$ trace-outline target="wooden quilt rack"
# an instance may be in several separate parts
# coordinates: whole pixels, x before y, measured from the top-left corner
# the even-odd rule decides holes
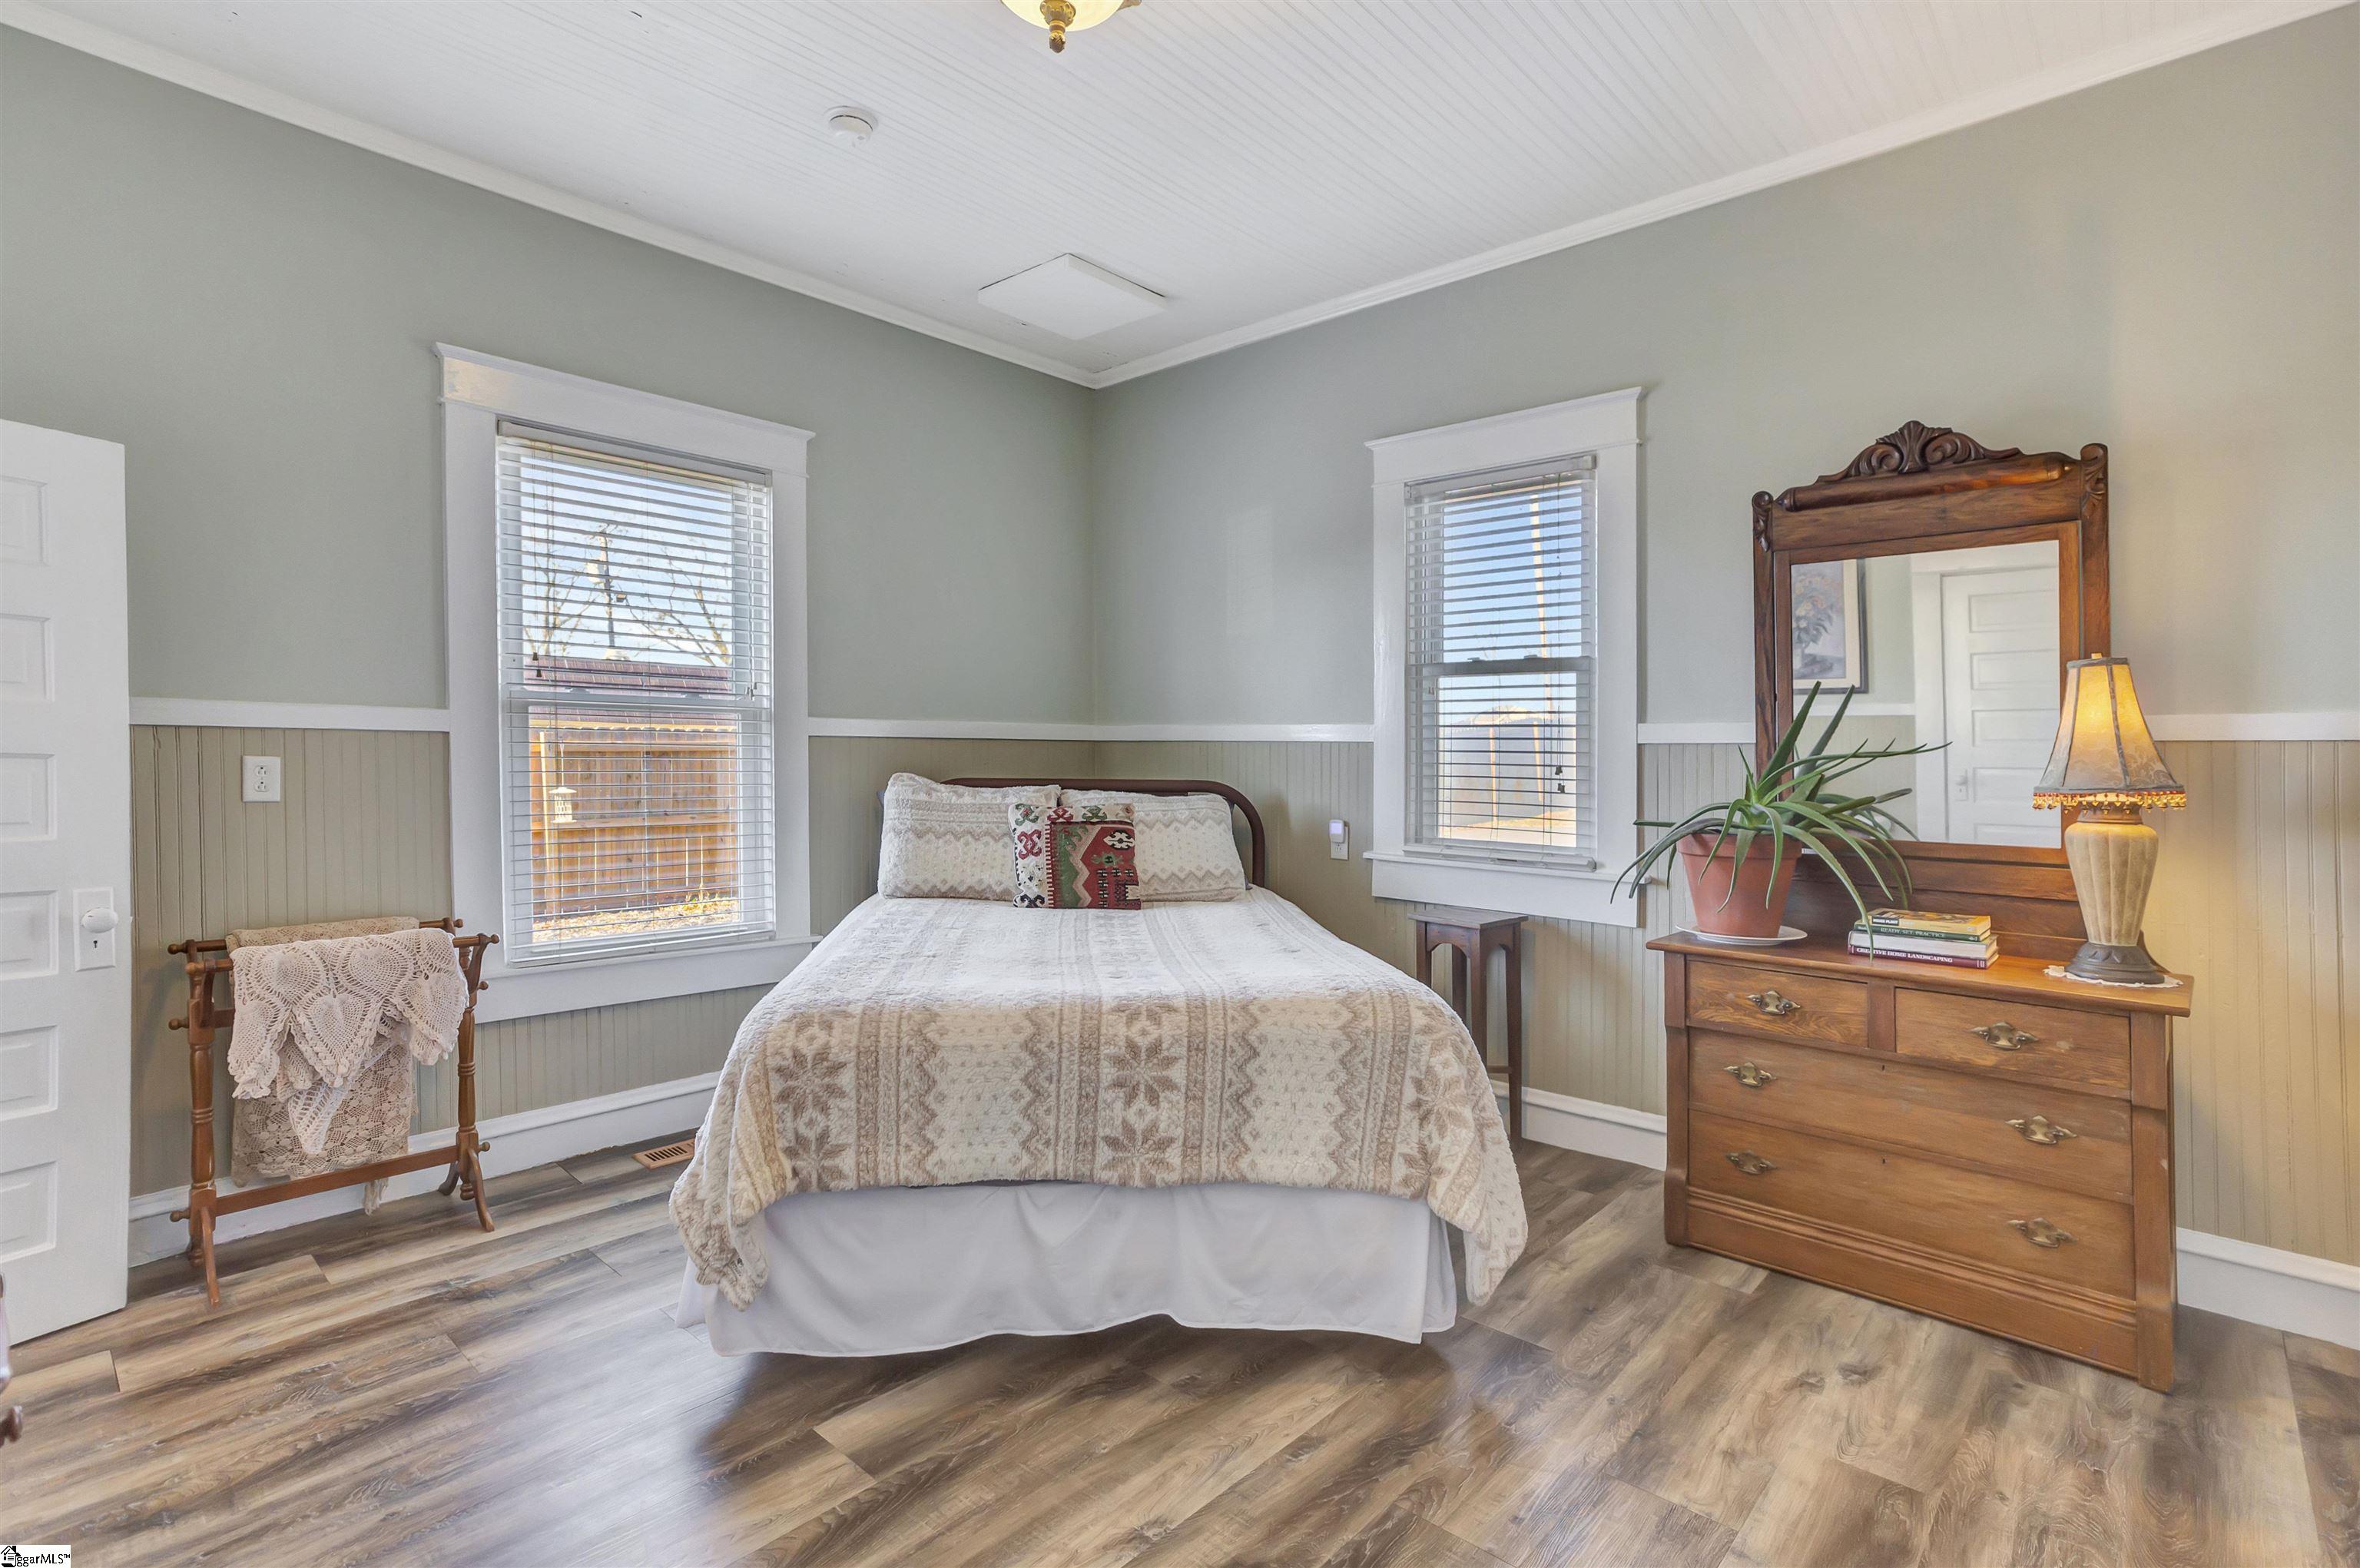
[[[215,1217],[448,1163],[449,1170],[439,1190],[447,1196],[456,1188],[473,1203],[483,1231],[494,1230],[486,1201],[479,1156],[489,1145],[477,1136],[475,1084],[475,994],[487,987],[479,978],[486,950],[500,938],[488,933],[458,938],[463,922],[455,916],[420,921],[421,927],[451,931],[469,994],[457,1036],[458,1124],[451,1145],[222,1195],[216,1189],[212,1048],[217,1032],[234,1022],[234,1006],[217,1001],[216,983],[231,976],[233,966],[224,938],[195,938],[169,945],[167,952],[184,958],[190,990],[187,1015],[169,1020],[169,1028],[189,1032],[191,1097],[191,1205],[169,1214],[171,1221],[186,1219],[190,1231],[189,1261],[203,1272],[209,1305],[221,1304],[213,1235]]]

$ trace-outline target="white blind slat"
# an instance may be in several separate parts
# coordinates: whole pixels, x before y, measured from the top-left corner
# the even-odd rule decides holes
[[[1583,456],[1413,484],[1407,495],[1410,842],[1415,847],[1594,864],[1594,785],[1585,744],[1594,716],[1591,672],[1595,584],[1589,521],[1593,514],[1593,464]]]
[[[497,475],[503,843],[510,961],[612,955],[773,934],[775,833],[769,477],[758,473],[503,421],[498,430]]]

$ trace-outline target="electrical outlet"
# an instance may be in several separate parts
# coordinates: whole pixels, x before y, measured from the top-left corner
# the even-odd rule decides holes
[[[281,801],[281,757],[248,755],[243,758],[242,773],[243,784],[242,791],[243,800],[247,803],[276,803]]]
[[[1342,818],[1333,818],[1328,822],[1328,844],[1330,858],[1336,860],[1349,860],[1349,824]]]

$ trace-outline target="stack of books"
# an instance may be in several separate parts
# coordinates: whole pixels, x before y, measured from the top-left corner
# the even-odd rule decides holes
[[[1882,958],[1978,969],[1988,968],[1999,953],[1988,916],[1877,909],[1851,928],[1846,945],[1851,952]]]

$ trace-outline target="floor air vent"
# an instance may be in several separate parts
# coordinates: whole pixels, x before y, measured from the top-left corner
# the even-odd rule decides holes
[[[632,1158],[643,1167],[650,1169],[686,1163],[694,1155],[694,1144],[691,1138],[633,1153]]]

